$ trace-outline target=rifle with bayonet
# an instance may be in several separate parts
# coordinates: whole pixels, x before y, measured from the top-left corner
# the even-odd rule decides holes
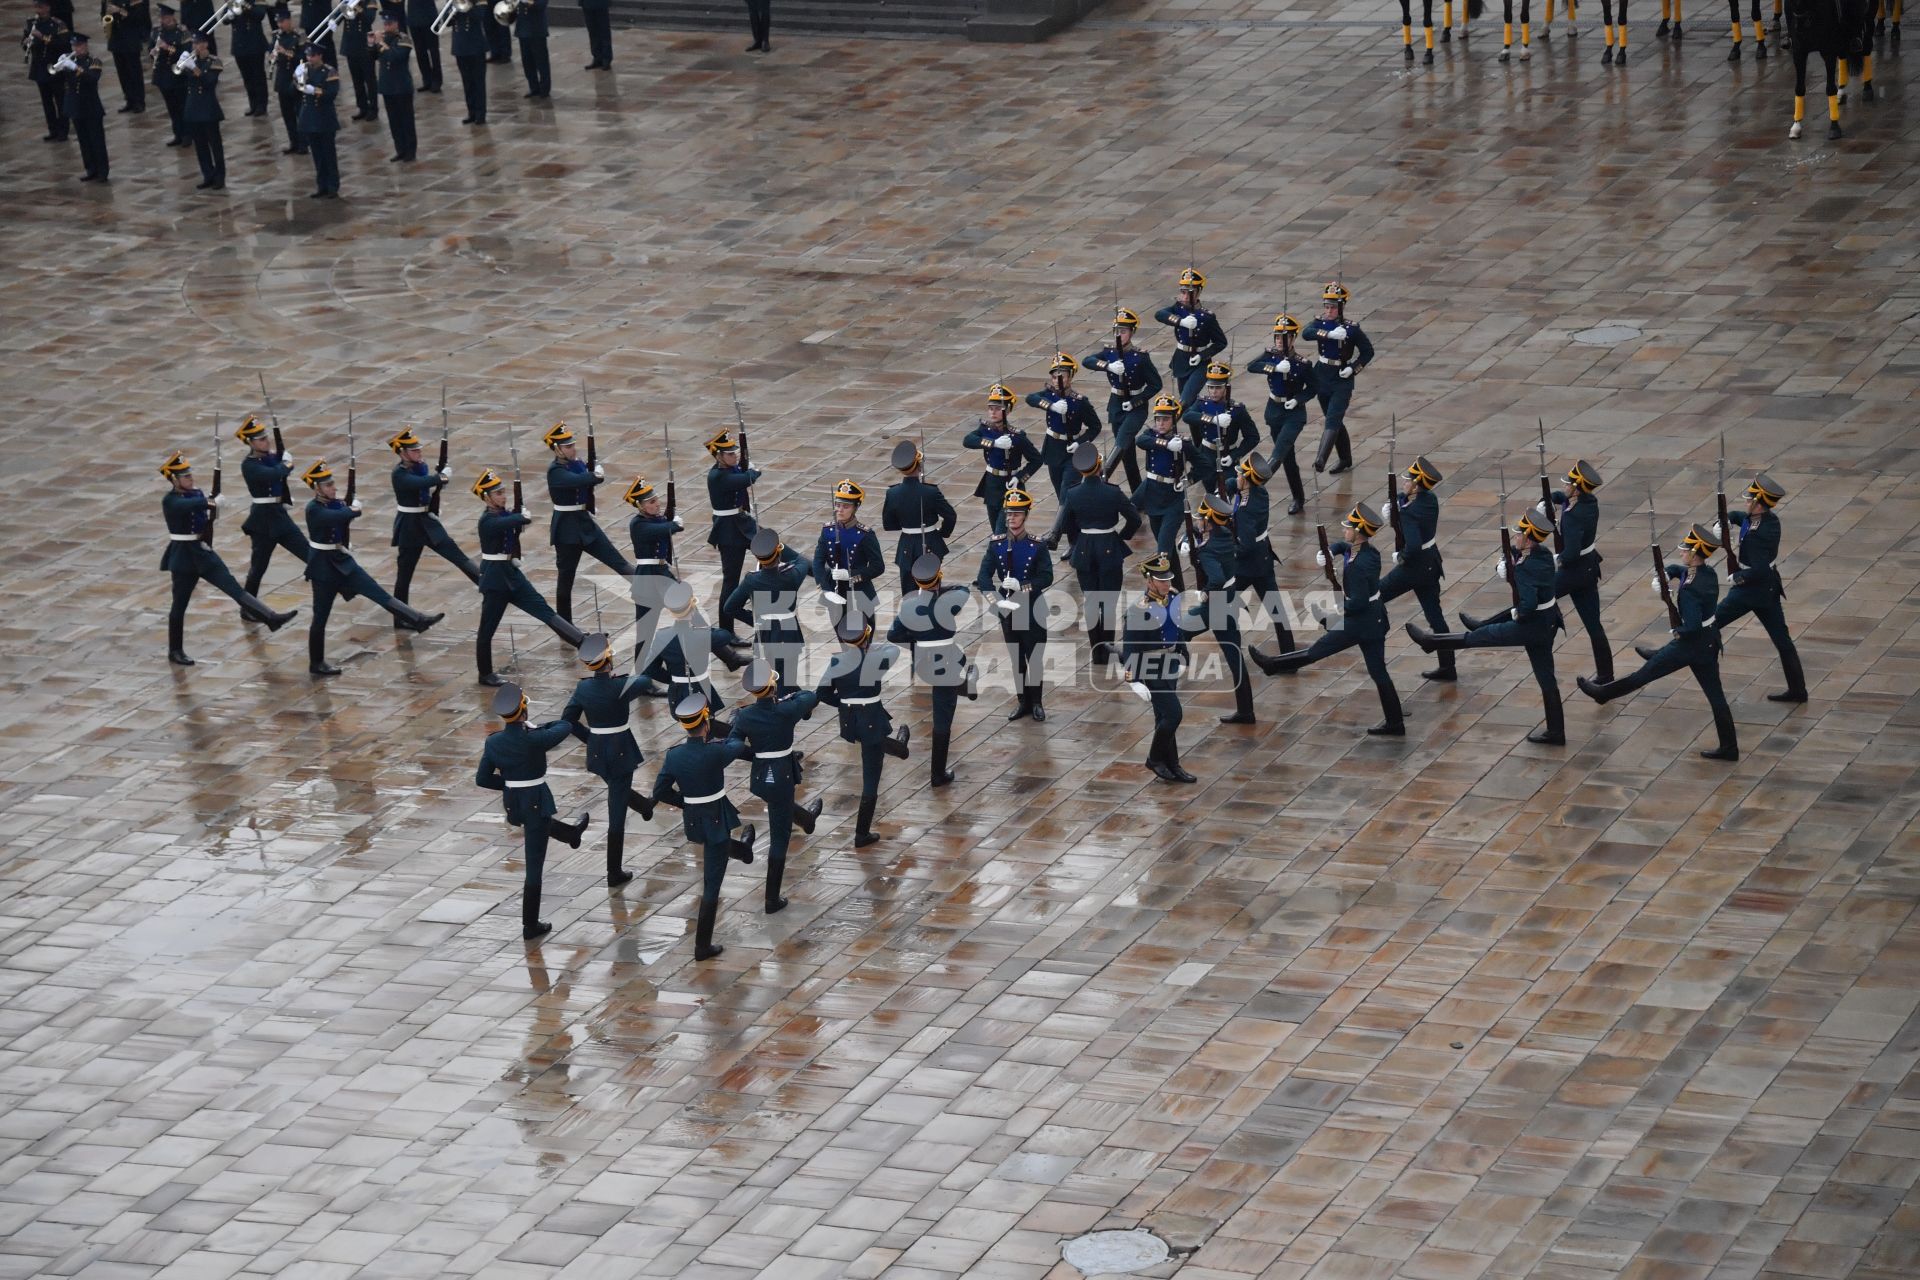
[[[442,429],[436,466],[436,475],[444,475],[449,463],[449,419],[446,404],[446,385],[443,380],[441,403]],[[436,516],[440,513],[442,491],[445,484],[438,484],[433,487],[428,500],[429,513]]]
[[[1511,532],[1505,518],[1505,505],[1508,495],[1503,466],[1499,469],[1499,532],[1502,561],[1502,576],[1509,586],[1510,598],[1515,617],[1518,617],[1519,595],[1517,583],[1516,563],[1513,551]]]
[[[517,450],[517,445],[513,427],[509,425],[507,431],[509,439],[509,449],[514,473],[513,486],[513,511],[517,514],[522,514],[524,510],[522,475]]]
[[[1397,414],[1390,414],[1389,457],[1389,474],[1386,494],[1387,512],[1394,538],[1394,550],[1397,557],[1405,552],[1406,542],[1402,521],[1402,511],[1399,499],[1398,474],[1396,465],[1397,427]]]
[[[1559,521],[1553,509],[1553,490],[1547,467],[1543,419],[1537,418],[1537,446],[1540,470],[1539,479],[1541,490],[1541,509],[1553,532],[1553,543],[1557,561],[1560,554],[1564,552],[1564,538]]]
[[[1670,630],[1677,630],[1681,623],[1680,613],[1673,595],[1657,533],[1657,523],[1654,506],[1654,487],[1650,480],[1648,487],[1650,545],[1650,553],[1655,572],[1655,579],[1667,611]]]
[[[272,424],[272,432],[276,453],[284,463],[286,448],[282,433],[270,395],[267,391],[262,374],[257,374],[265,405]],[[287,481],[282,483],[281,505],[290,505],[292,501],[290,481],[290,476]]]
[[[1317,523],[1316,528],[1320,559],[1323,570],[1332,588],[1338,592],[1344,589],[1338,573],[1334,568],[1329,537],[1325,523]],[[1317,471],[1313,480],[1315,505],[1317,509],[1321,498],[1321,492]]]
[[[1721,537],[1728,569],[1732,572],[1737,572],[1742,568],[1734,544],[1733,527],[1730,522],[1728,501],[1724,484],[1725,462],[1724,431],[1719,438],[1719,456],[1717,465],[1716,498]]]
[[[206,524],[201,536],[203,543],[209,547],[213,545],[215,521],[218,513],[217,501],[222,489],[221,433],[217,412],[214,416],[213,441],[215,461],[209,495]]]
[[[730,378],[730,390],[735,408],[742,470],[750,469],[750,459],[747,436],[743,414],[737,393],[737,383]],[[740,491],[740,508],[743,514],[749,516],[753,515],[751,487]]]
[[[597,447],[586,381],[583,377],[581,385],[587,440],[587,450],[586,465],[589,472],[593,472],[598,466]],[[589,487],[584,490],[582,504],[586,512],[591,513],[595,512],[595,488]]]
[[[661,427],[668,476],[666,484],[665,518],[671,520],[675,518],[677,505],[677,496],[669,432],[664,422]]]

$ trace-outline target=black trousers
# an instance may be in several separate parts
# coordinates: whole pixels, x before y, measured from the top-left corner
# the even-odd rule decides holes
[[[1737,736],[1731,710],[1725,697],[1719,670],[1719,646],[1704,640],[1681,641],[1677,640],[1663,647],[1636,672],[1600,686],[1609,700],[1631,693],[1667,675],[1690,668],[1710,707],[1721,748],[1737,751]]]
[[[210,185],[224,185],[226,170],[220,121],[194,123],[190,126],[195,152],[204,182]]]
[[[1564,735],[1563,705],[1555,673],[1553,649],[1556,628],[1552,623],[1506,621],[1496,622],[1468,632],[1458,640],[1460,649],[1515,647],[1524,647],[1543,700],[1546,729],[1556,735]]]
[[[613,52],[611,32],[611,15],[609,9],[589,9],[582,12],[589,42],[591,59],[594,64],[604,67],[611,67]]]
[[[1414,595],[1422,610],[1430,631],[1435,634],[1447,634],[1449,630],[1448,619],[1441,602],[1441,580],[1438,574],[1414,565],[1410,559],[1403,559],[1402,563],[1395,565],[1381,581],[1379,587],[1380,599],[1383,604],[1410,592]],[[1451,650],[1438,651],[1439,670],[1450,673],[1457,669]],[[1407,556],[1420,555],[1411,551]]]
[[[413,160],[417,152],[417,138],[415,124],[414,94],[384,95],[385,99],[389,129],[395,148],[395,155],[405,160]]]
[[[1148,398],[1144,397],[1130,402],[1136,406],[1130,410],[1121,410],[1122,399],[1110,395],[1108,403],[1108,425],[1114,436],[1114,449],[1119,453],[1123,470],[1127,478],[1129,492],[1140,487],[1141,477],[1135,441],[1148,416]]]
[[[722,566],[722,579],[718,600],[723,605],[739,584],[747,548],[743,546],[719,545],[717,549]],[[731,623],[722,618],[722,625],[731,629]]]
[[[543,623],[572,648],[577,648],[585,639],[584,633],[555,612],[524,577],[520,577],[509,591],[482,591],[482,612],[476,642],[476,658],[479,675],[485,676],[493,673],[492,640],[510,604]]]
[[[462,85],[468,120],[483,123],[486,119],[486,59],[479,55],[466,55],[455,58]]]
[[[609,878],[621,871],[626,821],[629,808],[628,799],[632,793],[633,771],[625,770],[611,773],[603,778],[607,787],[607,819],[606,870]]]
[[[1148,694],[1154,722],[1154,729],[1147,758],[1149,762],[1158,761],[1172,765],[1178,763],[1177,730],[1183,719],[1183,706],[1175,688],[1152,688]]]
[[[1735,585],[1727,592],[1716,609],[1715,626],[1722,630],[1750,612],[1759,619],[1777,651],[1790,692],[1805,692],[1805,680],[1803,667],[1785,620],[1780,594],[1769,587]]]
[[[1091,645],[1112,647],[1116,623],[1120,615],[1120,595],[1124,587],[1125,561],[1108,562],[1088,551],[1088,567],[1074,566],[1082,594],[1084,624]],[[1083,537],[1104,538],[1117,535],[1083,535]]]
[[[1276,640],[1281,652],[1291,651],[1296,644],[1288,615],[1285,598],[1279,590],[1273,561],[1267,561],[1263,574],[1256,574],[1249,577],[1245,582],[1255,593],[1259,606],[1267,616],[1276,633]]]
[[[1351,438],[1344,424],[1344,417],[1353,395],[1354,379],[1340,377],[1327,366],[1315,365],[1316,396],[1324,417],[1323,432],[1316,459],[1316,468],[1323,466],[1331,452],[1337,452],[1340,466],[1352,466]]]
[[[68,123],[64,109],[65,76],[51,76],[37,82],[49,136],[64,140],[68,135]]]
[[[1016,691],[1019,707],[1027,709],[1041,707],[1043,699],[1043,655],[1046,633],[1033,619],[1027,618],[1024,625],[1016,625],[1021,613],[1001,614],[1000,627],[1004,639],[1015,662]]]
[[[139,50],[115,49],[111,53],[125,106],[144,111],[146,99],[146,82],[144,78],[144,61]]]
[[[770,31],[770,0],[746,0],[751,34],[755,43],[763,45],[768,44]]]
[[[172,132],[172,141],[183,144],[188,141],[188,130],[183,118],[185,98],[185,90],[176,83],[171,87],[161,87],[160,91],[169,116]]]
[[[1386,662],[1384,636],[1362,638],[1351,628],[1341,627],[1326,631],[1305,650],[1281,656],[1289,669],[1307,667],[1356,645],[1360,648],[1367,672],[1375,685],[1386,723],[1391,726],[1404,725],[1402,708]]]
[[[377,64],[371,56],[350,56],[346,60],[356,105],[356,116],[378,118],[380,96],[377,89],[376,70]]]
[[[443,72],[439,36],[428,26],[416,26],[409,28],[415,52],[416,60],[422,79],[421,90],[425,92],[439,92],[443,82]]]
[[[863,801],[871,801],[877,798],[886,753],[884,741],[860,743],[861,763],[861,797]]]
[[[338,194],[340,182],[337,154],[337,134],[332,131],[320,131],[307,134],[306,141],[313,163],[316,176],[316,190],[320,192]]]
[[[168,622],[168,639],[170,651],[183,649],[185,614],[191,597],[199,582],[204,580],[231,598],[245,610],[265,612],[264,607],[249,593],[244,591],[217,555],[207,553],[199,556],[197,564],[172,570],[172,596]]]
[[[584,544],[562,544],[554,546],[557,575],[554,605],[560,617],[571,620],[573,589],[578,567],[583,555],[590,555],[624,578],[633,576],[634,567],[620,555],[600,528],[594,525],[590,540]]]
[[[546,98],[551,92],[551,71],[547,36],[519,39],[520,59],[530,95]]]
[[[1604,627],[1597,575],[1592,583],[1582,588],[1567,591],[1563,594],[1570,601],[1586,632],[1593,652],[1596,678],[1602,681],[1610,681],[1614,674],[1612,648]]]
[[[307,154],[308,150],[305,138],[298,128],[298,118],[300,103],[300,94],[293,92],[283,92],[277,94],[280,110],[288,140],[288,144],[293,154]]]
[[[505,63],[512,59],[512,31],[509,26],[498,22],[492,15],[491,7],[487,6],[484,11],[483,21],[489,47],[489,57],[492,61]]]
[[[245,589],[248,594],[257,594],[275,549],[284,548],[304,564],[310,560],[311,550],[308,541],[288,517],[275,521],[275,528],[262,535],[249,535],[252,544]]]
[[[1248,676],[1243,635],[1238,620],[1238,604],[1236,599],[1223,593],[1210,593],[1209,603],[1211,629],[1220,648],[1233,682],[1236,714],[1246,716],[1254,714],[1251,684]]]
[[[1264,417],[1273,445],[1267,464],[1269,474],[1278,469],[1284,471],[1291,496],[1295,502],[1304,504],[1305,498],[1295,446],[1307,422],[1307,412],[1303,403],[1291,411],[1269,398]]]
[[[71,122],[77,137],[85,173],[98,178],[108,178],[109,168],[104,121],[100,119],[75,119]]]
[[[396,575],[393,593],[401,601],[408,601],[412,579],[423,552],[430,549],[456,567],[472,582],[478,584],[479,570],[459,547],[437,519],[427,514],[411,518],[425,522],[420,526],[425,543],[397,546],[396,551]]]
[[[528,931],[539,921],[545,860],[550,839],[551,816],[533,812],[522,823],[524,835],[524,870],[522,915],[523,933]]]
[[[241,79],[245,89],[249,104],[248,115],[264,114],[268,104],[268,82],[264,60],[256,55],[238,59]]]
[[[311,666],[325,662],[325,630],[335,600],[349,592],[358,597],[368,599],[390,613],[398,614],[403,607],[385,589],[381,587],[356,563],[348,562],[345,585],[327,581],[312,582],[312,612],[309,631],[309,657]],[[344,553],[322,552],[339,557]]]

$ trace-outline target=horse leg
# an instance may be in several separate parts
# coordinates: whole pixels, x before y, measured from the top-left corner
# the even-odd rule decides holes
[[[1441,33],[1441,43],[1447,43],[1451,41],[1454,21],[1453,16],[1453,0],[1443,0],[1443,19]]]
[[[1521,6],[1522,60],[1527,60],[1531,57],[1530,42],[1530,0],[1522,0]],[[1547,24],[1551,24],[1551,14],[1548,15]],[[1549,6],[1553,0],[1548,0]]]
[[[1434,60],[1434,29],[1432,20],[1433,12],[1433,0],[1423,0],[1424,48],[1423,64],[1431,65]]]
[[[1616,40],[1615,61],[1616,65],[1624,65],[1627,60],[1628,34],[1627,17],[1627,8],[1628,0],[1619,0],[1619,21],[1616,31]]]
[[[1829,119],[1828,138],[1839,139],[1843,134],[1839,120],[1839,108],[1844,92],[1846,69],[1845,61],[1832,53],[1822,53],[1827,72]]]
[[[1406,61],[1412,61],[1413,57],[1412,43],[1411,6],[1411,0],[1401,0],[1402,15],[1403,19],[1402,28],[1404,56]]]
[[[1836,101],[1843,104],[1848,100],[1849,59],[1844,51],[1836,55],[1827,55],[1830,75],[1830,84],[1835,83],[1832,79],[1833,71],[1837,64],[1837,83],[1838,89]]]
[[[1672,0],[1673,21],[1670,35],[1673,40],[1677,41],[1683,39],[1683,0]]]
[[[1793,116],[1789,137],[1796,140],[1802,136],[1805,109],[1808,51],[1802,46],[1795,46],[1791,52],[1795,77]]]
[[[1602,59],[1603,64],[1611,64],[1614,60],[1614,44],[1613,17],[1611,0],[1601,0],[1603,12],[1603,36],[1605,44]]]
[[[1862,99],[1870,102],[1875,100],[1875,95],[1873,83],[1873,55],[1870,49],[1863,55],[1862,90]]]
[[[1731,42],[1727,62],[1738,62],[1741,57],[1742,31],[1739,8],[1739,0],[1729,0],[1731,15]]]
[[[1672,0],[1661,0],[1661,20],[1656,30],[1656,38],[1663,38],[1669,35],[1672,4]]]
[[[1762,20],[1760,0],[1752,0],[1751,9],[1751,18],[1756,48],[1755,56],[1757,60],[1767,58],[1766,30]]]

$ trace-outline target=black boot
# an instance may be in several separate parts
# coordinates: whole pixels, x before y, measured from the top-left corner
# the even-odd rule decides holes
[[[444,618],[444,613],[428,615],[402,602],[396,601],[393,611],[395,626],[422,634]]]
[[[1365,731],[1369,736],[1388,737],[1405,737],[1405,729],[1404,722],[1400,721],[1387,720],[1370,727]]]
[[[1464,631],[1472,631],[1480,629],[1497,621],[1505,620],[1507,615],[1499,614],[1478,618],[1461,612],[1458,619]]]
[[[949,735],[936,732],[932,740],[931,755],[931,787],[940,788],[950,785],[955,779],[955,775],[947,769],[949,748]]]
[[[765,891],[765,913],[769,915],[778,913],[788,905],[788,901],[781,893],[784,871],[784,861],[769,861]]]
[[[885,740],[883,745],[887,754],[903,760],[908,758],[908,742],[910,734],[909,726],[901,725],[894,736]]]
[[[753,847],[756,836],[755,827],[751,824],[743,824],[740,829],[743,835],[731,839],[728,854],[729,858],[745,865],[751,865],[754,856]]]
[[[731,672],[737,672],[745,668],[751,661],[751,652],[743,653],[740,649],[730,646],[716,646],[713,651],[715,657]]]
[[[979,694],[979,668],[970,665],[967,670],[966,683],[963,689],[963,696],[970,701],[977,701]]]
[[[703,961],[717,957],[723,953],[724,947],[712,943],[712,936],[719,906],[718,898],[703,898],[699,900],[698,914],[696,924],[694,957],[696,961]]]
[[[1183,784],[1193,784],[1198,780],[1182,768],[1178,760],[1177,737],[1174,730],[1169,729],[1156,734],[1156,754],[1160,767],[1155,771],[1166,781]]]
[[[608,838],[606,853],[606,882],[608,887],[615,888],[625,885],[634,879],[633,873],[624,869],[622,863],[624,834],[616,835],[610,832]]]
[[[1235,725],[1251,725],[1256,723],[1251,685],[1242,672],[1242,677],[1234,688],[1235,710],[1231,715],[1219,717],[1221,723]]]
[[[170,617],[168,627],[168,661],[174,665],[181,666],[195,666],[194,660],[184,652],[184,620]]]
[[[1584,676],[1576,677],[1576,687],[1597,703],[1604,705],[1615,696],[1612,691],[1615,681],[1597,682]]]
[[[276,632],[297,616],[298,610],[279,612],[273,610],[252,595],[244,593],[239,601],[243,614],[252,620],[266,625],[270,631]]]
[[[570,821],[564,821],[557,819],[550,820],[549,829],[553,838],[573,848],[578,849],[583,832],[590,822],[591,816],[590,811],[583,811]]]
[[[877,796],[862,795],[859,803],[854,844],[856,848],[866,847],[878,841],[879,837],[871,830],[871,823],[877,804]]]
[[[656,804],[652,799],[644,794],[629,787],[627,794],[626,801],[628,808],[639,815],[643,821],[651,821],[654,815]]]
[[[817,821],[823,810],[823,800],[818,798],[806,804],[796,807],[794,814],[794,825],[804,834],[810,836],[815,833]]]
[[[1737,747],[1723,744],[1713,749],[1700,752],[1701,757],[1710,760],[1730,762],[1737,762],[1740,757]]]
[[[523,940],[531,941],[542,937],[551,932],[553,926],[548,922],[539,920],[541,897],[541,890],[537,885],[524,893],[522,908]]]
[[[1305,651],[1296,650],[1278,655],[1269,655],[1250,647],[1246,650],[1248,658],[1268,676],[1275,676],[1294,673],[1304,666]]]
[[[1796,650],[1782,655],[1783,672],[1789,685],[1785,691],[1767,695],[1767,701],[1782,703],[1805,703],[1808,699],[1803,668]]]
[[[1659,647],[1640,644],[1635,644],[1634,649],[1635,653],[1644,661],[1651,661],[1659,651]]]
[[[168,652],[168,660],[173,665],[186,667],[196,665],[195,661],[179,647],[171,647]]]

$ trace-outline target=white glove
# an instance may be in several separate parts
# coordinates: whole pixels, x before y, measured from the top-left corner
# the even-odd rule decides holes
[[[1656,594],[1661,594],[1663,583],[1661,576],[1655,575],[1649,579],[1650,586]]]
[[[1178,544],[1178,550],[1181,555],[1191,556],[1191,549],[1190,541],[1183,537]]]
[[[1348,338],[1348,328],[1343,323],[1326,332],[1326,336],[1332,340],[1336,341],[1343,342]]]
[[[842,581],[851,581],[851,573],[849,569],[841,567],[836,567],[831,570],[831,575],[835,580]]]
[[[596,479],[604,479],[604,466],[597,464],[593,468],[593,474]]]
[[[1187,315],[1180,320],[1178,327],[1186,331],[1190,332],[1197,328],[1199,322],[1197,316],[1191,315]]]
[[[1224,412],[1213,415],[1211,421],[1217,427],[1224,428],[1230,426],[1233,420],[1231,412]]]
[[[1391,553],[1392,561],[1396,566],[1401,564],[1403,559],[1402,552],[1396,550]]]
[[[446,466],[439,469],[439,477],[443,482],[450,481],[453,477],[453,470],[450,466]]]
[[[1134,403],[1130,400],[1122,399],[1119,404],[1123,412],[1131,411]]]
[[[360,500],[356,498],[349,505],[350,509],[356,514],[362,513],[362,504]]]
[[[685,524],[678,516],[671,518],[671,525],[676,532],[685,530]]]
[[[1713,526],[1716,538],[1724,544],[1726,537],[1725,526],[1716,518]]]
[[[209,506],[217,508],[221,503],[222,499],[220,495],[210,495],[207,500]]]
[[[1277,373],[1284,375],[1290,373],[1292,366],[1290,359],[1283,358],[1275,364],[1274,369]]]
[[[1151,692],[1145,684],[1136,681],[1127,683],[1129,690],[1145,701],[1151,701]]]
[[[1064,399],[1058,399],[1050,402],[1049,409],[1055,414],[1063,417],[1067,415],[1071,408],[1070,402]]]
[[[1562,565],[1562,557],[1560,553],[1553,553],[1553,561],[1557,569]]]
[[[1184,439],[1177,435],[1172,435],[1162,442],[1164,448],[1168,451],[1175,454],[1181,453],[1185,445]]]
[[[1342,365],[1337,375],[1342,379],[1350,380],[1354,375],[1354,367],[1350,365]]]
[[[1496,578],[1502,581],[1507,580],[1507,565],[1504,559],[1496,562],[1495,572]]]
[[[1012,435],[1002,434],[992,439],[990,443],[993,448],[1000,450],[1006,450],[1012,448],[1014,441]]]
[[[1329,567],[1329,561],[1326,553],[1321,551],[1316,550],[1314,556],[1316,567],[1323,569]]]
[[[293,455],[289,452],[283,452],[280,456],[280,460],[281,464],[291,469],[295,466]]]
[[[1287,398],[1282,401],[1283,408],[1290,411],[1299,408],[1299,400],[1296,398]]]

